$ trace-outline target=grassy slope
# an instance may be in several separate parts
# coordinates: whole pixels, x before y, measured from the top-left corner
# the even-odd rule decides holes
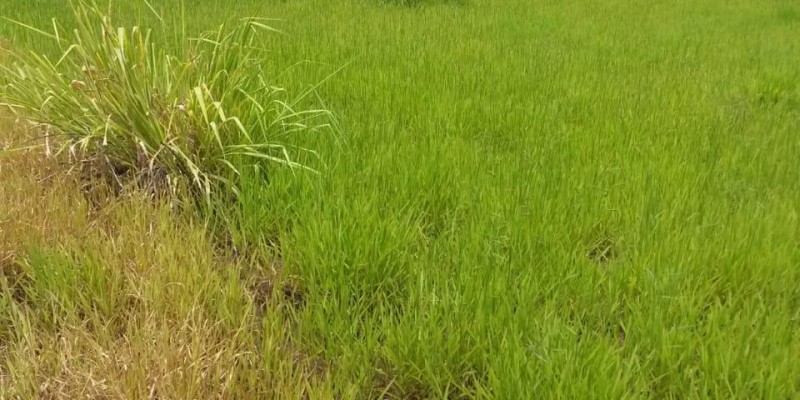
[[[268,189],[254,185],[246,192],[238,236],[279,239],[285,275],[299,278],[306,306],[289,319],[273,301],[263,321],[250,311],[254,278],[268,273],[267,260],[239,260],[214,253],[200,226],[188,222],[175,224],[164,211],[130,200],[106,212],[100,229],[85,229],[98,217],[86,217],[76,187],[47,189],[3,160],[0,252],[10,253],[28,276],[31,301],[0,302],[2,375],[10,394],[56,387],[68,393],[93,390],[121,397],[147,397],[152,386],[163,397],[209,396],[226,389],[229,396],[310,392],[312,398],[378,396],[385,386],[393,396],[529,398],[710,397],[787,398],[799,392],[800,270],[800,174],[796,166],[800,153],[800,8],[793,1],[687,1],[658,4],[643,1],[557,2],[475,0],[466,6],[380,7],[365,1],[242,2],[225,12],[210,0],[191,12],[191,28],[212,26],[224,15],[260,15],[286,19],[277,25],[291,35],[267,39],[281,83],[299,90],[348,62],[352,64],[319,89],[321,99],[342,118],[341,137],[309,139],[329,164],[321,178],[278,173]],[[2,12],[30,18],[46,11],[32,9],[3,7]],[[103,327],[116,324],[125,333],[115,336]],[[62,360],[68,354],[88,357],[86,362]],[[178,369],[191,379],[171,378]],[[298,60],[316,61],[285,69]]]

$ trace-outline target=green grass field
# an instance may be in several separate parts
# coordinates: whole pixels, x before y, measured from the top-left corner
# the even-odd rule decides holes
[[[169,46],[232,18],[248,16],[275,18],[267,23],[285,33],[263,34],[264,73],[291,94],[316,87],[303,106],[324,108],[336,115],[336,129],[291,136],[287,143],[317,151],[320,174],[272,167],[267,181],[242,176],[239,200],[226,204],[225,242],[206,219],[138,193],[94,202],[69,162],[34,151],[8,153],[0,162],[0,398],[231,399],[491,398],[496,399],[792,399],[800,396],[800,4],[796,0],[559,1],[509,0],[421,1],[412,6],[377,0],[197,1],[182,10],[179,0],[152,1],[169,28],[154,31],[155,40]],[[0,4],[0,15],[49,30],[51,16],[70,26],[69,6],[63,0],[8,0]],[[37,35],[5,20],[0,25],[1,46],[52,51]],[[40,133],[6,113],[0,124],[0,146],[23,146]],[[155,26],[157,19],[142,2],[115,2],[112,14],[124,25]]]

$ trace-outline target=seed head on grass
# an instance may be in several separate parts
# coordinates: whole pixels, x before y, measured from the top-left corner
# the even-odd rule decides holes
[[[293,161],[293,154],[313,151],[280,143],[274,139],[328,127],[331,115],[325,110],[297,110],[298,104],[308,92],[291,99],[261,72],[262,53],[255,45],[258,32],[274,30],[258,19],[251,18],[239,21],[232,29],[223,24],[215,31],[196,38],[183,38],[185,47],[171,52],[160,46],[153,31],[136,26],[128,28],[115,26],[109,15],[92,2],[79,1],[71,4],[78,26],[67,33],[53,20],[52,34],[19,22],[15,23],[40,34],[54,43],[59,50],[58,59],[36,51],[11,51],[12,62],[0,65],[5,76],[0,92],[1,103],[21,117],[41,126],[59,138],[59,152],[69,151],[75,161],[103,160],[109,172],[135,181],[156,175],[173,186],[190,188],[197,198],[230,197],[228,193],[239,194],[235,178],[243,168],[255,168],[262,171],[273,165],[312,170],[309,166]]]

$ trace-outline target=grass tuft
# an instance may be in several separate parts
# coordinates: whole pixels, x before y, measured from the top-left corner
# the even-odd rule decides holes
[[[71,31],[62,30],[54,18],[51,33],[19,22],[14,22],[55,43],[60,52],[57,58],[32,51],[9,51],[12,63],[1,67],[6,77],[0,93],[3,104],[20,117],[41,128],[49,139],[44,146],[49,154],[52,145],[57,153],[68,152],[72,160],[87,166],[94,176],[99,171],[121,186],[130,182],[152,189],[176,191],[186,189],[207,200],[219,194],[240,193],[235,179],[245,167],[255,169],[261,176],[272,164],[313,171],[310,166],[294,161],[293,156],[299,152],[317,154],[308,149],[290,146],[282,142],[290,135],[308,132],[329,126],[331,114],[324,110],[298,108],[298,104],[308,93],[292,99],[262,71],[263,51],[256,46],[258,33],[275,31],[256,17],[241,19],[234,26],[220,25],[217,30],[186,41],[184,47],[170,53],[161,46],[154,31],[137,26],[117,27],[108,12],[101,10],[95,2],[72,2],[77,27]]]

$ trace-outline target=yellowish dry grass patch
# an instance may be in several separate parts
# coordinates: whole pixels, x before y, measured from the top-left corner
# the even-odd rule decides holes
[[[12,260],[31,243],[46,243],[60,237],[72,236],[84,232],[87,224],[76,187],[75,181],[71,175],[63,172],[55,159],[46,158],[41,152],[30,150],[28,151],[9,153],[0,159],[0,249],[0,260]],[[6,114],[0,116],[0,151],[11,151],[30,143],[34,134],[21,128],[13,126],[13,119]]]
[[[289,343],[291,326],[277,301],[266,299],[254,280],[272,276],[270,263],[256,256],[245,258],[220,254],[201,224],[142,194],[130,193],[120,198],[104,198],[99,208],[89,204],[80,174],[38,151],[18,152],[0,159],[0,340],[0,398],[19,399],[105,398],[110,399],[181,398],[217,398],[324,397],[329,389],[325,373],[314,359]],[[8,150],[35,136],[5,117],[0,128],[0,142]]]

